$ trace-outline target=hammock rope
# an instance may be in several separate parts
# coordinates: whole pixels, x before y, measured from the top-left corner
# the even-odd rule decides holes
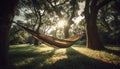
[[[60,39],[50,36],[40,33],[38,33],[21,25],[17,23],[13,22],[22,28],[29,33],[36,39],[40,42],[47,45],[48,46],[56,48],[67,48],[71,46],[82,37],[79,35],[68,38],[64,39]]]

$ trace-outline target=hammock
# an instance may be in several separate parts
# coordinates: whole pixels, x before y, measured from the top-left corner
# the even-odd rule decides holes
[[[47,45],[48,46],[58,48],[66,48],[71,46],[77,41],[81,38],[80,34],[79,36],[75,36],[68,38],[64,39],[60,39],[50,36],[43,34],[40,33],[40,34],[36,32],[21,25],[17,23],[15,23],[29,33],[36,39],[42,43]]]

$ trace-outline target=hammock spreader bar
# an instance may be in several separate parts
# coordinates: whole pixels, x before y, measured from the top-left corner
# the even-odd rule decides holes
[[[48,46],[58,48],[66,48],[71,46],[77,41],[81,38],[80,34],[79,36],[74,36],[69,38],[63,39],[54,38],[54,37],[43,34],[40,33],[40,34],[36,32],[21,25],[17,23],[15,23],[29,33],[36,39],[42,43],[47,45]]]

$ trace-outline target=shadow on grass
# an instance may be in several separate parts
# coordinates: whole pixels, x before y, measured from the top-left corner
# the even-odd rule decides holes
[[[46,54],[39,55],[39,57],[34,57],[34,59],[29,63],[25,65],[18,67],[21,69],[39,69],[42,65],[43,63],[44,65],[44,61],[52,57],[52,56],[56,50],[54,49],[55,50],[50,50],[52,51]]]
[[[21,47],[22,51],[19,51],[18,53],[14,53],[18,51],[15,51],[11,54],[10,59],[14,60],[13,59],[15,60],[11,62],[21,64],[21,65],[16,66],[16,69],[119,69],[118,66],[114,65],[104,62],[102,62],[102,61],[91,58],[83,54],[72,48],[67,48],[66,50],[66,54],[68,58],[62,59],[60,59],[54,63],[50,64],[46,64],[45,61],[53,56],[55,52],[58,49],[54,49],[45,51],[37,52],[32,52],[37,49],[35,48],[30,47],[29,50],[30,51],[26,51],[27,48],[28,50],[29,45],[28,47],[22,47],[22,49]],[[108,51],[110,50],[104,50],[108,52],[113,52],[112,50]],[[14,49],[16,50],[17,49],[21,49],[19,48]]]
[[[20,57],[22,58],[23,57],[29,57],[38,55],[40,53],[37,53],[33,52],[37,49],[35,48],[28,48],[28,46],[24,47],[16,48],[10,50],[9,55],[10,59],[11,58],[17,57],[15,58]]]
[[[103,51],[114,54],[120,57],[120,51],[113,50],[111,49],[105,48],[101,51]]]
[[[61,59],[57,61],[53,64],[48,64],[42,67],[41,69],[118,69],[118,66],[103,62],[99,60],[94,59],[82,54],[81,53],[77,51],[72,48],[70,48],[66,49],[67,52],[66,53],[68,57],[69,58],[63,59]]]
[[[43,64],[45,60],[49,59],[54,53],[56,50],[56,49],[44,51],[36,53],[31,52],[33,51],[34,51],[34,48],[33,50],[32,49],[30,53],[30,51],[27,52],[22,54],[18,53],[20,54],[12,54],[11,58],[11,60],[13,56],[14,57],[14,61],[10,61],[12,62],[21,64],[20,63],[22,64],[18,66],[15,65],[15,68],[18,69],[39,69],[40,65],[42,65]],[[16,61],[15,59],[16,57]],[[27,59],[28,59],[28,60],[27,61]],[[32,60],[29,60],[30,59]],[[22,61],[23,61],[23,62],[22,63]],[[24,65],[24,63],[25,63],[25,64]]]

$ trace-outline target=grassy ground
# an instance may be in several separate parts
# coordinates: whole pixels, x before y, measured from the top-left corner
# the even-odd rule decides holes
[[[106,46],[106,49],[102,50],[103,51],[91,50],[84,47],[86,46],[74,45],[71,47],[70,48],[56,49],[42,45],[37,47],[30,45],[26,44],[22,44],[20,45],[14,45],[10,46],[9,56],[11,64],[12,64],[18,69],[120,69],[120,46]]]

